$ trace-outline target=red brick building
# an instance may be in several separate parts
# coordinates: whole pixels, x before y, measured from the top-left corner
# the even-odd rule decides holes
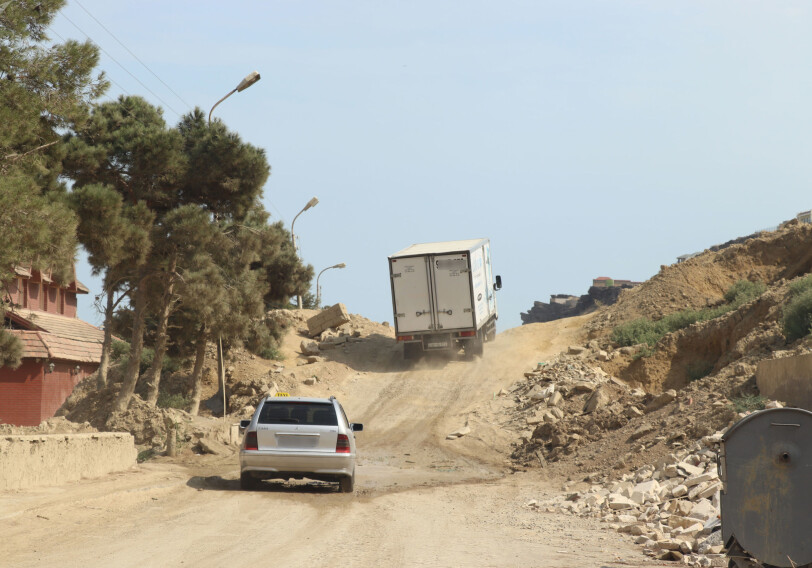
[[[17,369],[0,368],[0,423],[19,425],[37,425],[44,420],[53,416],[79,381],[96,370],[100,362],[103,331],[92,325],[77,318],[77,294],[86,294],[90,291],[75,278],[67,287],[57,285],[45,272],[17,267],[16,278],[4,286],[2,297],[7,304],[4,325],[6,331],[15,335],[22,341],[24,347],[23,362]]]

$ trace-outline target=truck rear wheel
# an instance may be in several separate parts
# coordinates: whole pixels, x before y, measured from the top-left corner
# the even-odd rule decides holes
[[[420,358],[422,354],[422,344],[418,342],[412,342],[403,344],[404,350],[404,360],[415,360]]]
[[[483,340],[479,337],[476,337],[466,341],[464,345],[464,352],[467,359],[473,359],[475,356],[482,357],[484,350]]]

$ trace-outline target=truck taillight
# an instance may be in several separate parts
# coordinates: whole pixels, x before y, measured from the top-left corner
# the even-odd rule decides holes
[[[472,337],[476,335],[476,331],[462,331],[464,332],[459,332],[459,336],[462,337]]]
[[[258,450],[258,446],[257,431],[246,432],[245,436],[244,449],[247,450]]]
[[[337,439],[336,446],[336,453],[350,453],[351,449],[350,448],[350,444],[348,436],[343,434],[339,434]]]
[[[414,338],[414,336],[410,335],[403,335],[397,337],[397,341],[412,341]]]

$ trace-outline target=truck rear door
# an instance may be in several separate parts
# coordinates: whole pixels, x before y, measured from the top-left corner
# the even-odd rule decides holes
[[[428,269],[428,257],[424,256],[392,258],[390,264],[395,313],[397,320],[397,333],[404,333],[433,330],[434,326],[431,307],[431,286]]]
[[[435,291],[435,303],[437,311],[438,329],[445,330],[474,327],[474,318],[472,301],[472,293],[470,281],[469,258],[467,253],[453,253],[445,255],[437,255],[432,258],[432,269],[434,277]]]

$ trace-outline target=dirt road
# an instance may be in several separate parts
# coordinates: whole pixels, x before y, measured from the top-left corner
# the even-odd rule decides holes
[[[353,421],[364,422],[365,430],[358,434],[359,461],[355,494],[339,494],[333,485],[312,482],[274,483],[257,492],[239,492],[236,454],[225,458],[202,457],[182,465],[161,458],[107,478],[55,488],[0,494],[0,567],[226,566],[320,567],[325,566],[546,567],[651,566],[639,549],[597,521],[537,512],[523,506],[529,499],[541,500],[561,490],[561,480],[548,480],[538,473],[509,473],[504,463],[511,439],[500,426],[500,399],[494,393],[516,381],[522,372],[580,339],[580,317],[508,330],[487,346],[482,360],[474,362],[431,360],[406,369],[396,352],[378,358],[377,369],[348,377],[331,387]],[[446,440],[448,434],[467,425],[472,432],[457,440]]]

